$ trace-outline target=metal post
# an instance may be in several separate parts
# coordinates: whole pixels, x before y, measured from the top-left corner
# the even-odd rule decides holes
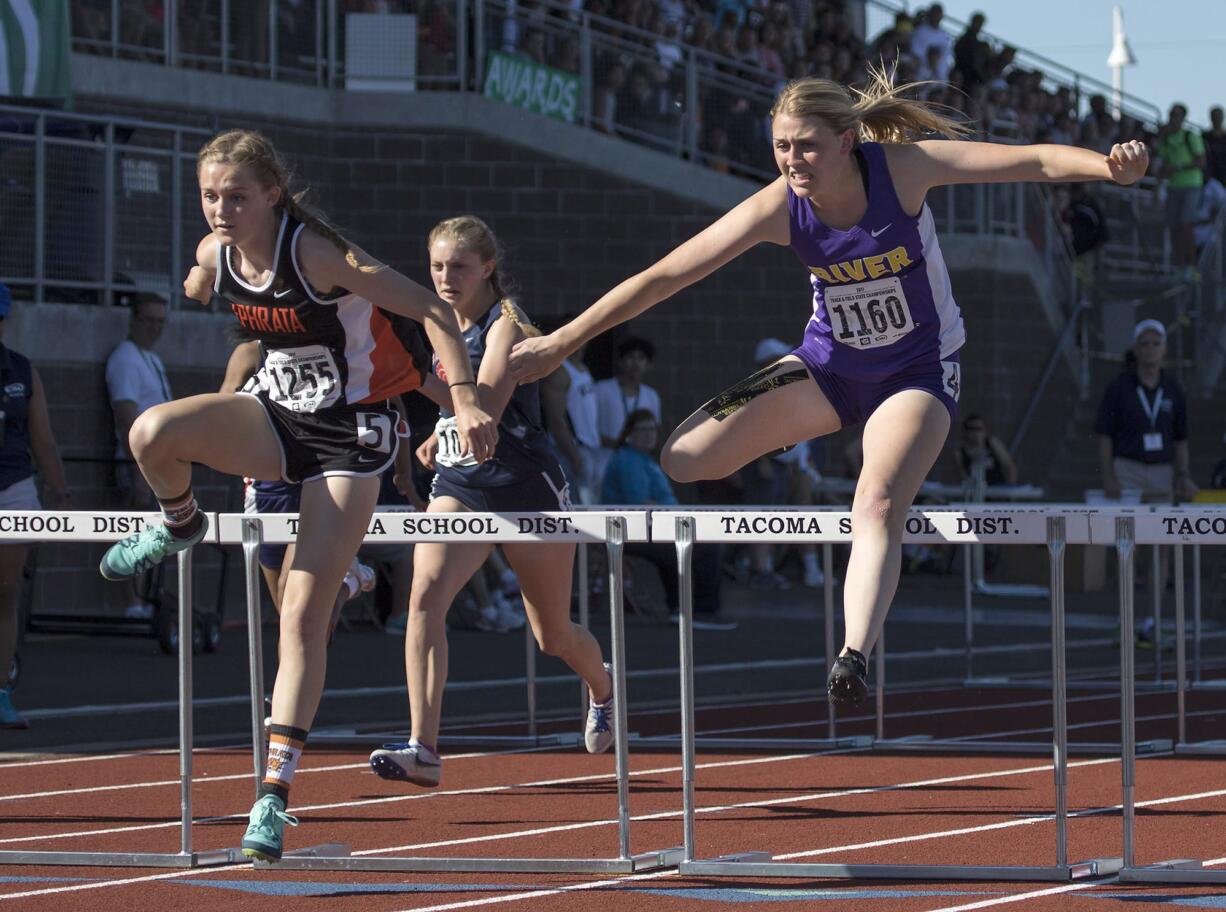
[[[466,0],[456,0],[457,8],[457,43],[456,47],[457,91],[464,91],[466,87],[466,77],[468,70],[468,27],[467,4]]]
[[[1193,567],[1193,658],[1194,680],[1198,685],[1201,681],[1201,639],[1202,635],[1201,616],[1201,555],[1200,546],[1197,542],[1193,547],[1192,555]]]
[[[338,39],[339,17],[337,0],[328,0],[328,87],[335,87],[337,83],[338,71]]]
[[[177,44],[176,37],[178,0],[171,0],[164,4],[164,27],[163,31],[164,51],[164,64],[172,67],[177,65]]]
[[[179,610],[178,615],[179,732],[180,754],[181,846],[181,854],[190,855],[192,851],[192,789],[193,755],[193,660],[192,548],[179,553],[178,560]]]
[[[1161,629],[1161,606],[1163,594],[1161,580],[1161,562],[1160,547],[1157,543],[1152,545],[1150,586],[1152,595],[1152,621],[1153,625],[1152,642],[1155,684],[1160,684],[1162,680],[1162,667],[1161,648],[1162,644]]]
[[[685,114],[688,133],[688,156],[690,161],[695,163],[699,162],[699,94],[697,56],[697,50],[689,46],[686,63],[686,109]]]
[[[876,738],[884,741],[884,701],[885,679],[885,635],[883,626],[879,634],[876,645],[876,667],[875,671],[876,683]]]
[[[1176,671],[1177,711],[1177,737],[1176,744],[1186,743],[1186,671],[1185,626],[1184,558],[1183,543],[1176,543],[1174,547],[1175,605]]]
[[[258,561],[258,551],[262,538],[262,523],[255,517],[242,520],[243,555],[246,573],[248,640],[251,699],[251,717],[252,747],[256,794],[258,798],[266,764],[263,728],[264,712],[264,684],[260,595],[261,577]]]
[[[103,276],[103,305],[113,304],[115,219],[115,126],[112,120],[106,124],[105,130],[103,195],[104,199]]]
[[[628,737],[624,634],[623,561],[626,524],[622,517],[609,517],[606,524],[609,571],[609,586],[612,658],[614,671],[614,699],[616,772],[618,791],[618,822],[619,858],[628,860],[630,850],[629,827]]]
[[[525,668],[528,736],[535,743],[538,734],[537,727],[536,656],[536,644],[531,624],[525,624]]]
[[[484,63],[487,52],[485,40],[485,10],[483,0],[474,0],[473,27],[473,35],[474,55],[473,59],[474,91],[480,93],[483,89],[483,71]]]
[[[823,586],[824,616],[825,673],[827,675],[834,664],[836,653],[834,634],[834,612],[832,544],[827,542],[822,544],[824,582]],[[836,737],[836,715],[834,705],[826,699],[827,723],[827,737],[833,741]],[[819,678],[819,695],[825,688],[824,679]]]
[[[229,49],[230,27],[230,0],[221,0],[220,27],[220,40],[219,44],[221,55],[221,67],[223,73],[229,73]]]
[[[580,37],[580,112],[582,125],[591,128],[592,106],[592,87],[594,80],[591,37],[590,14],[584,12],[581,18]]]
[[[324,85],[324,0],[314,0],[315,6],[315,50],[314,57],[316,86]]]
[[[964,612],[964,656],[965,680],[971,680],[973,676],[973,655],[974,633],[973,606],[973,545],[967,543],[963,548],[963,590]]]
[[[1133,637],[1134,633],[1134,575],[1135,529],[1134,518],[1130,516],[1116,517],[1116,532],[1118,559],[1118,580],[1120,603],[1121,648],[1120,652],[1122,776],[1123,806],[1123,866],[1128,869],[1134,866],[1135,797],[1134,793],[1136,748],[1135,741],[1135,677]]]
[[[45,299],[45,269],[46,201],[46,119],[44,114],[39,114],[36,118],[34,169],[34,270],[36,303],[42,303]]]
[[[277,73],[278,37],[277,0],[268,0],[268,67],[269,79],[275,81]]]
[[[581,542],[577,545],[578,559],[579,596],[578,601],[579,625],[585,629],[589,629],[590,617],[590,592],[589,567],[587,545]],[[580,696],[580,717],[585,719],[589,708],[589,697],[588,688],[585,682],[580,680],[579,684]]]
[[[1067,728],[1067,677],[1065,631],[1065,564],[1066,520],[1065,516],[1052,516],[1047,518],[1047,533],[1050,564],[1052,678],[1054,779],[1055,784],[1056,864],[1060,868],[1067,864],[1067,831],[1068,827],[1067,780],[1068,735]]]
[[[174,130],[171,158],[171,199],[170,203],[171,231],[171,275],[169,300],[178,307],[182,307],[185,302],[182,286],[179,281],[184,275],[182,256],[183,241],[182,236],[183,221],[182,212],[182,135],[180,130]]]
[[[684,861],[695,860],[695,728],[694,660],[693,645],[693,596],[692,559],[695,525],[693,517],[677,517],[675,543],[678,565],[680,602],[679,636],[680,642],[681,725],[682,743]]]
[[[111,42],[112,58],[118,58],[120,26],[121,26],[120,11],[120,0],[112,0],[111,9]]]

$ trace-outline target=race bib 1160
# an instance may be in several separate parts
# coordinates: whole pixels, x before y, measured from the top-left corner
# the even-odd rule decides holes
[[[872,281],[846,286],[827,286],[823,292],[834,338],[841,343],[857,349],[870,349],[891,345],[916,328],[898,277],[888,277]]]

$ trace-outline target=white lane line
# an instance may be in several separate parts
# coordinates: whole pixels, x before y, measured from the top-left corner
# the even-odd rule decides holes
[[[594,889],[629,882],[676,876],[677,871],[663,871],[608,880],[569,885],[545,890],[536,890],[520,893],[405,910],[405,912],[446,912],[450,910],[547,897],[569,892]],[[148,882],[174,878],[207,874],[220,869],[215,867],[104,882],[47,888],[13,894],[0,895],[0,901]],[[1084,889],[1099,885],[1095,883],[1062,887],[988,901],[989,905]],[[1226,790],[1194,795],[1174,796],[1142,802],[1138,802],[1138,806],[1173,803],[1226,794]],[[700,809],[700,812],[760,806],[779,802],[753,802],[717,808]],[[936,912],[956,912],[987,907],[981,903],[931,911]],[[1001,828],[999,824],[989,824],[967,830],[964,832],[979,832]],[[1018,770],[976,775],[970,778],[980,778],[1024,772]],[[1072,764],[1070,766],[1086,766],[1113,762],[1109,760],[1096,760]],[[636,820],[659,818],[663,816],[676,816],[676,811],[663,815],[659,814],[632,818]],[[1050,816],[1012,822],[1017,824],[1048,821]],[[927,833],[904,838],[909,841],[918,841],[932,837]],[[812,850],[809,854],[850,850],[851,846],[838,849]],[[1226,857],[1205,862],[1205,866],[1226,863]],[[943,780],[930,780],[933,784],[954,781],[963,777],[951,777]],[[908,786],[907,785],[881,787],[868,791],[879,791]],[[1113,808],[1095,809],[1094,813],[1104,813],[1119,809]],[[1028,770],[1051,770],[1051,765]],[[866,790],[855,790],[846,794],[862,793]],[[381,851],[396,851],[396,849],[386,849]]]
[[[425,791],[418,791],[407,794],[325,804],[298,806],[294,808],[295,813],[341,809],[433,799],[450,796],[465,796],[485,794],[528,788],[602,781],[614,781],[614,773],[607,772],[598,774],[465,789]],[[0,839],[0,844],[5,844],[104,835],[180,827],[178,819],[158,823],[82,831]],[[808,758],[816,755],[808,753],[717,762],[699,766],[706,769],[727,766],[744,766]],[[193,825],[197,825],[245,819],[246,812],[193,819]],[[680,772],[679,766],[630,772],[631,777],[638,777]],[[546,750],[550,748],[530,748],[519,752]],[[600,821],[602,825],[616,821]],[[242,778],[252,778],[250,774]]]

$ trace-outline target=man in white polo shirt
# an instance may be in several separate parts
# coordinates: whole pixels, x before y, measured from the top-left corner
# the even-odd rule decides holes
[[[113,350],[106,362],[106,381],[113,414],[116,439],[115,482],[121,492],[121,509],[156,510],[152,494],[135,464],[128,440],[129,432],[136,418],[145,410],[173,398],[165,368],[159,356],[152,350],[162,335],[167,311],[165,302],[155,294],[136,295],[131,307],[128,337]],[[129,592],[129,604],[124,610],[127,617],[144,618],[152,617],[152,607],[138,596],[136,587],[132,586]]]

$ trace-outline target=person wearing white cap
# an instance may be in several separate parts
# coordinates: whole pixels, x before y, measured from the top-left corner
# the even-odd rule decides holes
[[[1132,353],[1136,366],[1124,370],[1104,391],[1095,423],[1104,491],[1108,497],[1118,498],[1124,488],[1139,490],[1147,501],[1187,500],[1194,496],[1197,489],[1188,476],[1189,455],[1186,398],[1181,384],[1162,370],[1166,347],[1166,328],[1157,319],[1143,319],[1134,326]]]

